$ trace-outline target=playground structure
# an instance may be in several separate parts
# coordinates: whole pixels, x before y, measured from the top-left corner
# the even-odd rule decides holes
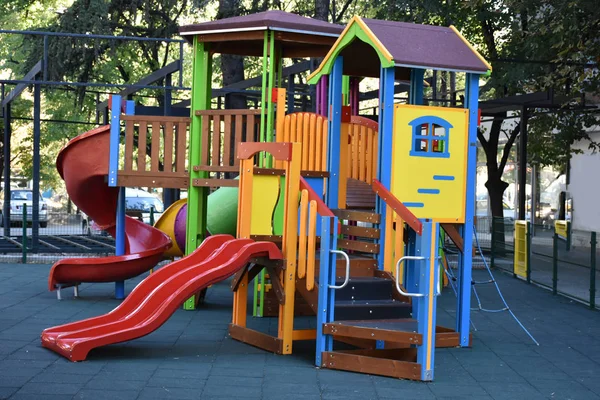
[[[96,171],[108,177],[108,185],[102,184],[116,206],[105,211],[113,216],[105,225],[115,229],[118,263],[133,257],[128,219],[123,215],[124,186],[189,188],[185,242],[177,225],[183,218],[184,202],[177,202],[163,216],[163,223],[174,228],[167,236],[157,231],[164,252],[170,243],[189,255],[149,276],[130,295],[121,306],[105,316],[44,330],[41,343],[75,361],[84,359],[91,348],[139,337],[157,328],[188,296],[212,283],[233,274],[234,307],[229,333],[233,338],[278,354],[292,354],[295,340],[316,340],[316,366],[428,381],[433,380],[435,347],[470,346],[471,251],[463,252],[458,270],[457,322],[454,329],[435,326],[436,297],[440,294],[441,265],[438,255],[438,236],[442,227],[460,249],[472,249],[478,78],[490,68],[455,29],[353,18],[341,34],[337,26],[280,12],[272,11],[181,28],[182,35],[193,42],[194,60],[191,118],[132,116],[127,102],[122,116],[120,96],[113,96],[110,129],[104,127],[83,135],[79,142],[103,139],[111,155]],[[209,110],[209,84],[212,80],[211,59],[217,53],[264,56],[261,110]],[[282,57],[326,56],[309,80],[317,85],[317,109],[326,113],[286,113],[286,91],[281,86]],[[422,106],[424,69],[466,72],[466,84],[464,108]],[[236,240],[217,242],[223,236],[211,236],[209,211],[210,188],[238,188]],[[254,279],[260,278],[254,298],[261,308],[270,298],[275,302],[279,327],[277,337],[247,327],[248,288]],[[380,78],[379,123],[351,113],[357,110],[357,77]],[[316,329],[294,329],[294,317],[300,309],[317,317]],[[410,80],[409,104],[394,104],[395,81]],[[151,293],[154,311],[137,307]],[[170,293],[152,291],[163,279]],[[351,89],[344,89],[345,76],[353,77]],[[354,350],[338,349],[338,342],[353,346]],[[190,151],[189,159],[184,158],[188,142]]]

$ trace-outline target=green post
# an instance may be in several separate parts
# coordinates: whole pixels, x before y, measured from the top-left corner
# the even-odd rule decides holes
[[[27,207],[26,203],[23,203],[22,224],[22,262],[24,265],[27,261]]]
[[[269,67],[268,82],[267,95],[268,101],[267,106],[267,117],[266,138],[266,142],[274,142],[274,137],[273,133],[274,129],[274,122],[275,112],[274,107],[275,105],[273,97],[273,90],[275,86],[275,75],[278,64],[275,48],[275,36],[274,32],[270,32],[269,51]],[[272,156],[268,153],[266,160],[266,168],[272,168]]]
[[[342,79],[342,87],[343,105],[348,107],[349,103],[350,81],[350,76],[344,75]]]
[[[527,260],[526,269],[526,279],[527,283],[531,283],[531,253],[532,255],[531,246],[531,224],[528,220],[527,224],[526,237],[526,247]]]
[[[590,266],[590,308],[593,309],[595,308],[596,286],[596,249],[597,243],[596,236],[596,232],[591,232],[591,240],[590,245],[591,243]]]
[[[155,221],[154,210],[154,206],[151,206],[150,209],[149,224],[152,226],[154,226]]]
[[[186,245],[185,253],[189,254],[197,248],[204,238],[206,230],[207,200],[208,192],[206,187],[197,187],[193,186],[194,179],[207,178],[207,173],[203,171],[194,171],[193,167],[200,164],[202,149],[202,117],[194,115],[197,110],[205,110],[210,108],[212,68],[212,56],[209,51],[209,45],[198,40],[196,35],[193,42],[193,51],[194,55],[193,64],[191,109],[189,171],[190,169],[190,184],[188,194]],[[184,303],[184,309],[189,310],[195,309],[195,295]]]
[[[496,228],[495,219],[492,215],[491,220],[491,248],[490,265],[493,269],[495,261],[496,243]]]
[[[267,104],[268,99],[267,95],[268,67],[268,63],[269,59],[268,54],[270,33],[267,29],[264,34],[263,45],[262,72],[261,100],[261,109],[259,142],[266,142],[266,117],[268,109]],[[259,162],[260,162],[259,166],[264,167],[263,162],[263,158],[261,155]]]
[[[558,236],[556,232],[556,230],[554,230],[553,237],[553,271],[552,286],[552,290],[553,294],[557,294],[558,272]]]

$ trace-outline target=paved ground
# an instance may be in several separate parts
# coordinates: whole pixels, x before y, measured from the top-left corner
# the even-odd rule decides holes
[[[178,311],[159,331],[137,340],[92,351],[86,362],[71,363],[40,346],[39,335],[43,328],[107,312],[118,304],[110,298],[113,287],[108,284],[84,285],[81,290],[82,299],[73,299],[65,292],[66,301],[58,302],[46,288],[48,265],[0,264],[0,399],[235,399],[405,399],[600,399],[600,319],[598,313],[502,274],[498,275],[498,280],[515,312],[541,343],[540,348],[534,345],[506,313],[488,314],[473,313],[475,327],[473,349],[444,349],[436,352],[436,382],[428,384],[313,368],[309,342],[294,356],[276,356],[234,341],[227,337],[226,328],[231,312],[231,294],[225,284],[216,285],[209,291],[206,307],[196,312]],[[454,317],[455,299],[450,291],[441,297],[438,315],[439,322],[450,322]],[[486,307],[495,308],[500,304],[490,285],[479,288]],[[275,325],[273,320],[264,319],[252,322],[266,329]]]

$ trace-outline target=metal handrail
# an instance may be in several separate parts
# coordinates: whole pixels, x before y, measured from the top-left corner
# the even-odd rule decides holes
[[[399,281],[399,268],[402,262],[406,260],[424,260],[427,258],[420,256],[404,256],[399,259],[396,264],[395,275],[395,282],[397,291],[401,294],[407,297],[425,297],[427,294],[419,293],[409,293],[404,291],[401,287]],[[436,266],[436,271],[434,272],[438,278],[438,284],[436,290],[435,296],[441,295],[441,283],[439,278],[440,268],[440,261],[441,257],[436,257],[437,261]]]
[[[330,250],[331,253],[339,254],[343,255],[346,260],[346,268],[345,279],[341,286],[337,286],[333,285],[329,285],[329,288],[334,290],[343,288],[348,284],[350,276],[350,260],[348,255],[346,252],[339,250]],[[335,269],[335,264],[334,267]]]

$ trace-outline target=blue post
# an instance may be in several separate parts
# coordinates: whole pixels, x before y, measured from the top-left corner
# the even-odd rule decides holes
[[[112,98],[111,110],[112,108],[110,136],[109,165],[109,186],[117,187],[117,177],[118,165],[120,156],[119,152],[120,136],[121,131],[120,126],[121,96],[115,95]],[[115,256],[124,255],[126,250],[125,247],[126,240],[125,223],[125,187],[120,187],[117,202],[115,244]],[[115,298],[119,300],[124,299],[125,295],[125,288],[124,281],[119,281],[115,283]],[[126,101],[126,113],[130,115],[134,113],[134,101]]]
[[[328,207],[335,209],[339,208],[338,201],[340,162],[341,118],[342,104],[343,68],[343,57],[336,57],[332,70],[330,78],[329,95],[328,110],[329,108],[328,127],[328,168],[330,175],[328,180],[326,202]]]
[[[466,80],[465,101],[465,105],[469,110],[468,145],[468,149],[466,193],[466,204],[465,223],[461,230],[463,241],[463,250],[462,255],[459,259],[459,273],[457,314],[457,325],[456,329],[460,336],[460,345],[463,347],[469,347],[470,317],[472,273],[473,222],[475,203],[476,163],[477,139],[478,111],[479,74],[467,74]]]
[[[439,265],[437,247],[438,229],[439,225],[429,220],[422,220],[423,224],[422,236],[416,236],[416,256],[420,256],[425,259],[415,261],[410,264],[410,268],[414,269],[415,277],[418,282],[418,288],[417,292],[425,296],[413,298],[413,318],[417,318],[418,332],[423,336],[423,343],[417,347],[417,361],[421,366],[421,379],[425,381],[433,381],[435,345],[436,311],[436,295],[439,278]]]
[[[109,166],[108,177],[108,186],[113,187],[117,187],[117,176],[120,153],[119,155],[120,133],[120,122],[121,100],[121,95],[112,95],[111,111],[112,110],[110,122],[111,126],[110,131]]]
[[[321,239],[320,258],[321,262],[319,276],[317,325],[315,366],[322,367],[322,352],[333,350],[333,340],[332,335],[323,335],[323,324],[334,320],[334,313],[335,295],[334,290],[329,289],[329,285],[335,283],[335,278],[336,262],[335,255],[329,251],[336,248],[336,233],[331,231],[332,227],[337,227],[338,221],[337,217],[321,217]]]
[[[410,89],[409,96],[409,104],[420,105],[423,103],[423,88],[424,70],[420,69],[413,68],[411,71]]]
[[[379,118],[380,122],[379,137],[380,137],[379,144],[378,180],[389,190],[391,190],[392,162],[393,137],[394,105],[394,97],[395,67],[381,68],[380,77],[380,101]],[[376,205],[376,212],[381,213],[381,224],[384,228],[380,230],[380,236],[379,240],[380,246],[380,250],[378,256],[378,269],[384,269],[385,241],[386,207],[382,199],[378,198]]]
[[[125,187],[120,187],[117,201],[115,247],[115,256],[125,255],[125,240],[126,236],[125,227]],[[115,282],[115,298],[119,300],[124,299],[125,296],[124,281]]]

